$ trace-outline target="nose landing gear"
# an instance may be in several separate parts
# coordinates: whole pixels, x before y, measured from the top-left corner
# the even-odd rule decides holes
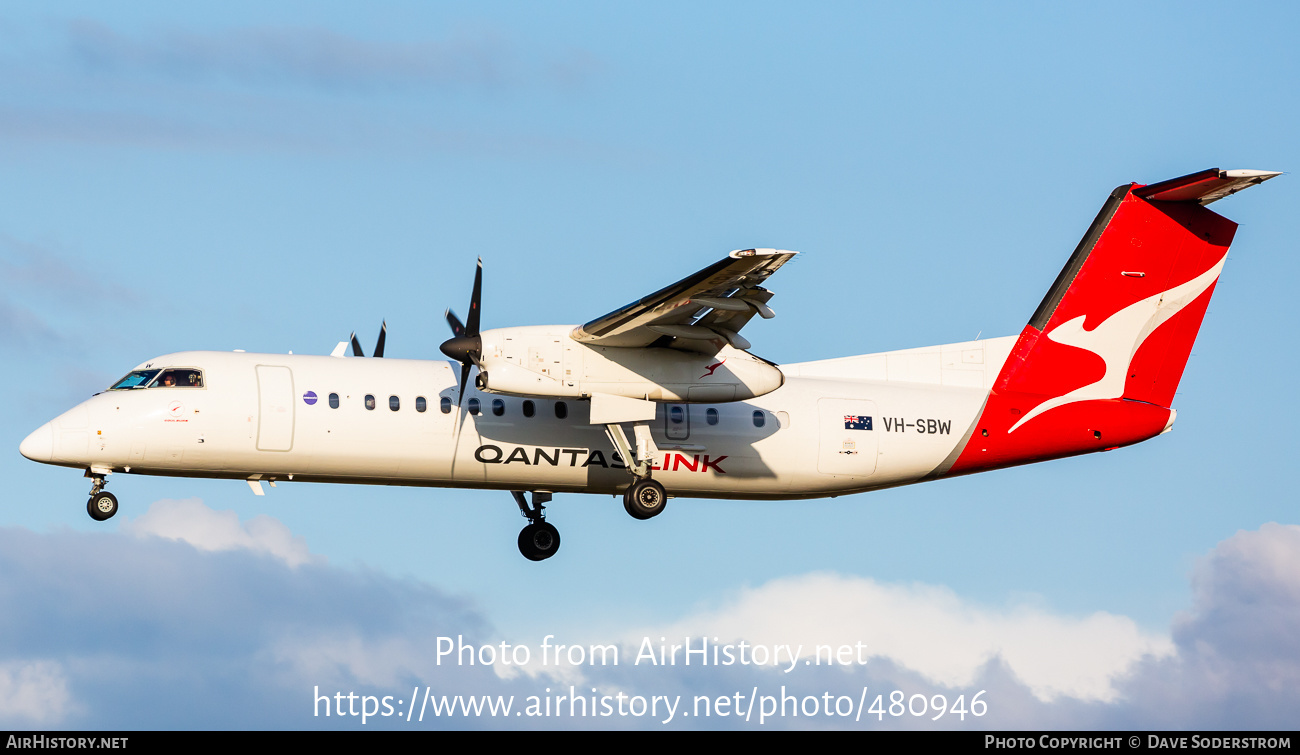
[[[524,557],[533,561],[541,561],[549,558],[557,552],[560,545],[560,536],[557,529],[549,523],[544,521],[543,504],[551,500],[551,493],[543,491],[531,492],[532,502],[531,506],[526,502],[523,491],[510,491],[522,513],[529,522],[520,533],[518,539],[519,550]]]
[[[549,558],[557,552],[560,542],[560,537],[557,529],[546,521],[527,525],[521,530],[518,540],[519,549],[524,556],[530,560],[539,561]]]
[[[113,494],[103,490],[107,480],[101,475],[92,475],[92,487],[87,505],[87,511],[90,517],[98,521],[104,521],[114,516],[119,508],[117,499]]]

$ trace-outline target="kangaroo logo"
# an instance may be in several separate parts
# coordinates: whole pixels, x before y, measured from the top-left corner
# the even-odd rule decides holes
[[[1045,335],[1055,342],[1087,350],[1099,356],[1105,364],[1105,373],[1098,381],[1043,402],[1027,413],[1007,431],[1012,432],[1032,418],[1058,406],[1087,400],[1119,398],[1123,395],[1127,373],[1133,357],[1148,337],[1161,325],[1197,298],[1216,281],[1227,257],[1226,253],[1212,268],[1189,281],[1130,305],[1112,315],[1091,331],[1083,329],[1084,315],[1061,324]]]
[[[726,362],[726,358],[724,358],[716,363],[706,366],[706,373],[700,376],[700,379],[713,376],[714,372]]]

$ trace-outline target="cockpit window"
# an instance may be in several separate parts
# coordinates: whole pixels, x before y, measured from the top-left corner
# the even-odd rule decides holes
[[[138,370],[130,373],[111,386],[109,390],[125,390],[145,387],[161,370]]]
[[[124,390],[144,388],[183,387],[184,388],[204,388],[202,370],[187,368],[172,368],[170,369],[154,369],[133,371],[113,385],[109,390]]]
[[[149,386],[150,388],[169,387],[196,388],[203,387],[202,372],[196,369],[180,368],[182,369],[165,369]]]

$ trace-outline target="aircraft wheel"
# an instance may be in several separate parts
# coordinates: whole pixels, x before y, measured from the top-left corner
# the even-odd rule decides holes
[[[118,502],[114,495],[106,491],[100,491],[89,498],[87,505],[87,513],[94,519],[98,521],[104,521],[114,516],[118,510]]]
[[[662,485],[654,480],[648,479],[636,482],[625,491],[624,497],[625,509],[633,517],[640,520],[646,520],[658,515],[664,510],[667,498],[666,492]]]
[[[549,558],[557,552],[560,545],[560,536],[557,529],[552,525],[544,521],[527,525],[521,531],[518,538],[518,546],[522,555],[532,561],[541,561]]]

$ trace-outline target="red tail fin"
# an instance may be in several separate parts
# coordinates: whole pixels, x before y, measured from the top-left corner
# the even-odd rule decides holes
[[[1113,192],[1024,330],[1000,373],[972,437],[949,472],[959,473],[1111,448],[1147,439],[1163,431],[1171,420],[1170,406],[1237,226],[1202,205],[1279,174],[1256,171],[1220,171],[1215,169],[1148,186],[1125,185]]]

